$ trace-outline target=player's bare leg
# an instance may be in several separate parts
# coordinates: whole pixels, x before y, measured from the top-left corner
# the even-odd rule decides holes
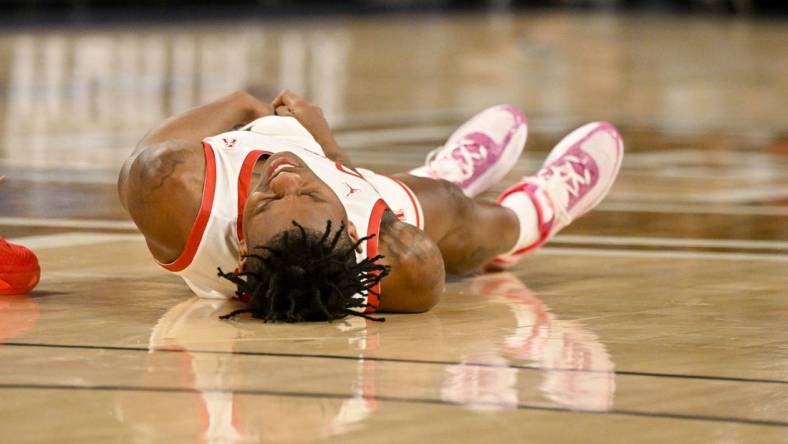
[[[442,146],[429,153],[424,165],[397,177],[403,181],[419,196],[425,216],[427,233],[440,247],[448,273],[461,274],[471,272],[497,255],[508,251],[517,238],[518,224],[513,212],[492,203],[475,201],[471,198],[499,182],[510,170],[522,153],[527,137],[527,118],[522,111],[511,105],[504,104],[491,107],[479,112],[456,129]],[[500,227],[494,231],[488,227]]]
[[[514,212],[493,202],[479,201],[466,197],[458,186],[445,180],[416,177],[406,174],[402,174],[395,176],[409,186],[420,200],[424,215],[426,234],[439,246],[448,274],[467,274],[478,270],[496,257],[509,251],[518,239],[519,223]]]

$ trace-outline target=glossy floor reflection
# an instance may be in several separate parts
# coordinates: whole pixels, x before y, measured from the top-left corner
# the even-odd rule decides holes
[[[8,31],[0,34],[0,176],[0,234],[31,246],[41,258],[43,279],[33,295],[0,298],[0,442],[203,442],[207,443],[310,442],[788,442],[788,292],[788,117],[783,108],[788,99],[788,30],[779,22],[719,19],[529,13],[433,17],[340,18],[282,23],[206,23],[195,25]],[[604,203],[510,272],[450,279],[442,302],[427,314],[390,316],[383,325],[356,318],[330,324],[268,325],[252,320],[219,321],[235,304],[195,299],[179,279],[158,269],[117,201],[115,181],[119,164],[143,133],[158,119],[236,88],[250,88],[265,96],[285,86],[297,90],[321,104],[337,130],[337,138],[357,164],[391,174],[414,167],[466,117],[494,102],[511,102],[530,115],[527,150],[508,177],[484,197],[492,197],[515,177],[535,170],[550,147],[578,123],[605,118],[620,126],[628,149],[619,180]]]
[[[775,439],[784,435],[786,387],[783,374],[780,305],[768,306],[769,295],[786,282],[782,275],[761,282],[746,323],[727,307],[742,290],[730,287],[737,277],[721,280],[714,291],[661,287],[675,296],[661,299],[645,293],[617,305],[609,300],[631,297],[637,280],[621,280],[614,271],[598,272],[609,264],[549,255],[528,261],[529,272],[490,274],[450,283],[445,300],[430,314],[390,316],[385,325],[356,318],[331,324],[267,325],[246,320],[220,321],[216,317],[234,308],[234,303],[192,299],[180,282],[157,271],[139,240],[83,245],[80,258],[73,258],[68,247],[42,250],[49,277],[37,295],[4,299],[0,316],[4,322],[0,384],[8,401],[0,407],[4,434],[26,437],[19,442],[41,442],[54,433],[68,441],[99,441],[111,436],[126,441],[193,440],[203,442],[303,442],[334,437],[341,442],[366,440],[380,428],[403,431],[401,439],[448,438],[461,432],[489,435],[489,440],[555,437],[559,440],[580,438],[584,427],[605,427],[627,436],[640,426],[650,440],[679,439],[689,433],[701,440],[725,435]],[[667,265],[663,260],[640,260],[628,271],[643,277],[670,266],[702,272],[687,261]],[[33,408],[65,413],[78,404],[79,412],[53,414],[32,422],[25,419]],[[555,280],[561,274],[545,267],[570,266],[581,278]],[[523,278],[545,289],[542,296],[525,286]],[[771,337],[762,335],[766,325],[773,328]]]
[[[328,380],[333,397],[347,396],[333,414],[326,412],[320,430],[329,434],[340,433],[375,412],[381,388],[392,388],[403,383],[403,375],[396,368],[412,374],[417,366],[419,377],[406,391],[415,395],[413,402],[427,401],[457,404],[471,410],[494,411],[541,405],[580,410],[607,411],[612,407],[615,388],[615,376],[609,355],[596,336],[577,323],[557,320],[544,303],[512,273],[478,276],[471,281],[471,289],[480,296],[480,304],[504,304],[512,313],[487,322],[495,325],[498,334],[471,339],[444,332],[440,321],[427,322],[422,329],[426,348],[439,347],[451,342],[457,354],[445,354],[442,359],[388,358],[373,355],[380,348],[383,334],[391,335],[385,326],[359,318],[323,325],[261,327],[244,321],[217,323],[217,317],[235,308],[237,303],[191,298],[170,308],[156,322],[147,341],[147,347],[62,344],[38,344],[13,340],[29,330],[39,318],[39,301],[26,295],[3,299],[4,341],[14,347],[41,346],[43,354],[75,350],[91,353],[112,351],[139,352],[133,361],[143,369],[141,379],[127,381],[140,390],[173,387],[180,391],[195,391],[203,437],[224,440],[240,438],[233,422],[244,410],[233,402],[234,393],[251,384],[252,391],[288,395],[294,394],[276,387],[303,388],[303,397],[322,398],[322,387],[309,381]],[[283,343],[315,341],[332,346],[306,353],[256,351],[268,341]],[[289,381],[293,376],[294,360],[312,363],[307,381]],[[95,374],[85,381],[100,386],[112,386],[112,382]],[[43,382],[40,374],[35,374],[36,383]],[[151,407],[143,403],[130,403],[143,406],[146,411]],[[327,349],[334,352],[325,354],[318,352]]]

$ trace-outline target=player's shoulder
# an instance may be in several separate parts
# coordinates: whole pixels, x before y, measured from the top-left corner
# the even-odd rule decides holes
[[[425,311],[436,304],[443,290],[445,275],[444,265],[439,248],[423,231],[412,225],[401,221],[391,211],[386,211],[381,222],[379,251],[384,257],[381,262],[391,267],[391,272],[382,283],[383,295],[381,302],[381,311],[396,312],[418,312]]]
[[[149,248],[154,257],[161,262],[169,262],[177,258],[182,250],[200,207],[204,178],[204,155],[200,145],[176,140],[172,140],[138,148],[124,165],[118,182],[120,199],[135,223],[145,237]]]
[[[127,159],[121,170],[118,184],[121,201],[128,209],[128,200],[133,196],[140,198],[149,198],[152,194],[168,193],[174,189],[182,190],[193,185],[200,186],[195,182],[201,177],[205,161],[201,144],[180,140],[169,140],[140,147]]]
[[[403,222],[391,211],[386,210],[381,220],[380,231],[380,242],[389,253],[397,256],[399,261],[404,261],[408,259],[415,259],[415,263],[422,262],[428,262],[435,258],[440,258],[440,253],[435,244],[422,230],[411,224]]]

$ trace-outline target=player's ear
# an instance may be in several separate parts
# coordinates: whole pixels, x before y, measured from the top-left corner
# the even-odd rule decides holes
[[[348,222],[348,229],[347,227],[348,234],[352,242],[355,243],[358,241],[359,237],[357,229],[353,222],[349,221]],[[361,253],[362,251],[361,245],[359,244],[356,248],[357,252]]]

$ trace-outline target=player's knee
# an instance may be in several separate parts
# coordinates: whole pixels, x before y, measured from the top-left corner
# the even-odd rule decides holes
[[[465,195],[460,187],[451,182],[444,180],[438,180],[443,196],[444,202],[448,202],[453,210],[455,219],[460,219],[467,215],[472,211],[473,205],[473,200]]]

